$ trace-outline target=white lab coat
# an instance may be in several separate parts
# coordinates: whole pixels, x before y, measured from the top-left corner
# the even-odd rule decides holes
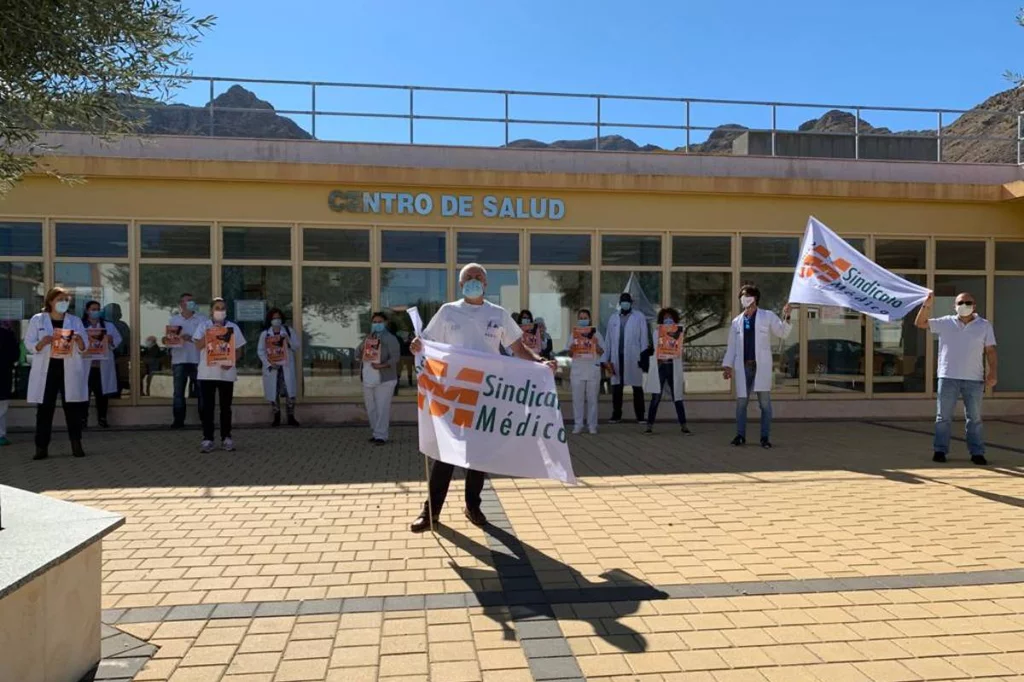
[[[674,400],[678,401],[683,399],[685,388],[684,365],[682,357],[672,359],[673,369],[672,383]],[[658,370],[658,361],[655,355],[652,354],[650,362],[650,370],[645,376],[644,389],[645,393],[652,395],[661,394],[660,377]],[[668,395],[667,389],[664,395]]]
[[[772,354],[772,345],[773,337],[784,339],[790,335],[792,328],[791,323],[782,321],[775,313],[769,310],[758,308],[756,313],[755,324],[756,337],[755,348],[756,371],[753,388],[753,392],[768,392],[772,390],[774,376]],[[732,319],[727,348],[722,365],[733,369],[737,398],[748,398],[744,368],[744,342],[743,313]]]
[[[265,398],[269,402],[277,402],[277,371],[283,372],[287,396],[291,398],[295,398],[297,393],[295,368],[296,362],[296,353],[300,344],[298,336],[293,329],[287,326],[282,326],[279,333],[286,335],[288,339],[288,351],[285,356],[285,363],[276,371],[268,370],[271,366],[267,358],[266,347],[266,338],[268,334],[274,333],[273,329],[264,330],[261,334],[258,341],[257,354],[263,365],[262,380]]]
[[[572,359],[570,371],[570,383],[591,381],[600,382],[601,378],[601,364],[603,360],[603,356],[599,355],[591,359]],[[607,348],[603,337],[599,331],[595,330],[594,335],[598,347],[607,353]],[[572,348],[571,344],[566,350],[571,352]]]
[[[634,310],[626,316],[616,312],[609,321],[607,327],[607,342],[604,346],[605,351],[602,361],[611,363],[616,370],[611,380],[612,385],[643,386],[643,373],[638,364],[641,353],[649,347],[648,326],[644,314]],[[621,334],[625,334],[624,357],[625,368],[618,367],[618,360],[619,339]],[[625,316],[624,326],[622,321]]]
[[[50,359],[51,345],[46,345],[41,351],[36,351],[36,346],[43,337],[53,335],[54,330],[49,312],[41,312],[31,317],[24,336],[26,349],[31,358],[31,365],[26,402],[40,404],[43,400]],[[72,345],[72,356],[64,360],[64,398],[70,403],[88,401],[86,364],[82,360],[77,344]],[[65,328],[73,329],[76,334],[84,336],[84,327],[80,318],[66,313],[63,324]]]
[[[122,337],[113,324],[104,320],[102,323],[109,338],[106,354],[101,358],[87,357],[83,355],[82,360],[84,367],[83,371],[86,388],[88,394],[88,378],[93,360],[99,360],[102,392],[106,395],[119,393],[119,388],[113,351],[117,347],[122,344]],[[86,331],[90,327],[85,327]]]

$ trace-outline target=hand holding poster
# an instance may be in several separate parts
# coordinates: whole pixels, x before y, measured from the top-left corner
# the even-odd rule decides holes
[[[235,341],[232,327],[212,326],[206,329],[204,340],[206,352],[206,366],[234,366],[235,360]]]
[[[165,347],[181,347],[183,344],[183,340],[181,334],[183,328],[179,325],[167,325],[165,328]]]
[[[788,302],[846,307],[886,322],[900,319],[925,301],[930,291],[886,270],[863,255],[812,216],[808,222],[801,252],[792,284]]]
[[[573,359],[580,359],[587,360],[594,359],[598,356],[597,349],[596,327],[574,327],[572,331],[572,339],[571,352]]]
[[[684,328],[676,324],[662,324],[658,326],[658,338],[656,356],[658,360],[668,360],[677,358],[682,356]]]
[[[50,357],[53,359],[61,359],[71,357],[74,334],[73,330],[60,328],[62,329],[55,329],[51,343],[51,352]]]
[[[366,338],[363,345],[363,356],[362,361],[367,364],[380,364],[381,358],[380,339],[371,336]]]
[[[280,366],[286,364],[287,355],[286,336],[283,334],[268,334],[265,339],[265,347],[268,362],[274,366]]]
[[[85,355],[97,359],[101,359],[106,357],[107,344],[109,339],[104,328],[87,328],[87,338]]]
[[[528,348],[539,354],[543,350],[542,345],[542,341],[537,324],[525,324],[520,326],[523,333],[522,340],[523,345]]]

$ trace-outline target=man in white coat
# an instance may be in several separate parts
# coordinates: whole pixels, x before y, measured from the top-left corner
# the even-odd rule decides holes
[[[770,435],[772,412],[770,393],[773,382],[772,338],[787,338],[793,329],[790,323],[790,304],[785,304],[781,320],[773,311],[759,308],[761,293],[754,284],[745,284],[740,291],[740,301],[743,311],[732,322],[723,364],[725,380],[736,378],[737,405],[736,410],[737,434],[731,444],[735,446],[745,445],[746,439],[747,409],[750,393],[757,394],[761,414],[760,427],[760,445],[765,448],[771,448]]]
[[[613,408],[611,423],[619,423],[622,419],[624,386],[632,386],[634,410],[637,423],[642,423],[645,415],[644,383],[643,372],[639,365],[641,354],[650,347],[647,321],[643,313],[632,309],[633,300],[629,293],[622,293],[620,297],[619,310],[608,322],[603,363],[612,368],[612,386]]]

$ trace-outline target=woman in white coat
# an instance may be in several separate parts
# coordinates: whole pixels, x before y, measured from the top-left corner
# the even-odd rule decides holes
[[[670,359],[658,360],[656,356],[651,358],[650,370],[645,378],[645,391],[651,397],[647,415],[646,433],[653,433],[653,428],[663,393],[667,392],[674,405],[680,427],[683,434],[690,434],[683,400],[685,384],[682,355]],[[678,311],[671,308],[664,308],[657,314],[657,325],[671,325],[680,323],[681,319]]]
[[[263,365],[263,373],[262,380],[265,398],[271,405],[273,414],[272,426],[277,427],[281,422],[280,397],[284,395],[286,404],[287,423],[291,426],[300,426],[294,415],[296,396],[296,352],[300,344],[297,333],[285,324],[283,312],[278,308],[273,308],[268,312],[266,328],[258,339],[257,354]],[[272,348],[279,347],[284,350],[267,354],[268,337]]]
[[[371,442],[379,446],[387,443],[389,436],[390,415],[393,396],[398,379],[397,369],[400,359],[400,346],[397,338],[388,329],[388,320],[383,312],[377,312],[371,316],[371,333],[357,349],[356,355],[361,361],[361,377],[363,385],[364,401],[371,429]]]
[[[592,324],[592,316],[589,309],[579,309],[577,317],[577,327],[585,330],[590,329],[592,346],[577,344],[573,335],[568,350],[572,358],[570,381],[571,385],[574,422],[573,434],[580,434],[586,426],[590,434],[596,434],[598,430],[598,399],[601,380],[601,359],[605,351],[603,337]]]
[[[641,313],[632,309],[632,297],[628,292],[620,295],[619,312],[608,321],[607,330],[607,340],[603,361],[612,371],[611,382],[612,386],[613,408],[611,423],[619,423],[622,418],[623,397],[624,385],[632,386],[634,410],[637,423],[642,423],[644,419],[645,405],[643,386],[643,371],[639,365],[641,354],[650,347],[648,325],[645,316]]]
[[[102,319],[101,307],[98,301],[90,301],[86,303],[84,324],[86,332],[87,349],[82,359],[87,380],[86,390],[87,396],[82,415],[83,429],[88,426],[88,395],[95,396],[97,423],[104,428],[109,428],[107,417],[109,395],[116,395],[119,391],[118,381],[113,350],[122,344],[122,337],[114,325]]]
[[[773,382],[772,338],[788,338],[792,328],[790,321],[790,307],[788,303],[783,308],[783,321],[772,311],[759,308],[761,293],[754,284],[745,284],[740,291],[740,301],[743,312],[733,319],[728,338],[727,349],[723,360],[724,376],[726,380],[736,378],[737,405],[736,410],[737,434],[731,444],[735,446],[745,445],[747,410],[750,393],[757,393],[761,413],[760,430],[760,445],[765,448],[771,448],[770,435],[772,412],[770,393]]]
[[[83,404],[88,400],[86,366],[80,355],[85,348],[85,330],[79,318],[66,312],[70,305],[70,293],[56,286],[45,294],[43,311],[33,316],[27,326],[24,341],[27,352],[32,356],[27,395],[27,402],[37,404],[35,441],[36,447],[35,460],[47,459],[57,398],[60,394],[74,457],[85,457],[81,442]],[[62,358],[51,358],[51,352],[55,347],[68,354]]]

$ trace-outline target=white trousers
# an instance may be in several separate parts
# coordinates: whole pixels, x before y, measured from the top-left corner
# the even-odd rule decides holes
[[[7,413],[10,400],[0,400],[0,438],[5,438],[7,433]]]
[[[591,380],[571,380],[574,423],[574,431],[579,432],[586,426],[592,432],[596,432],[598,425],[598,399],[600,384],[599,378]]]
[[[363,386],[365,407],[367,411],[373,438],[387,440],[389,435],[390,414],[392,401],[397,381],[388,381],[376,386]]]

